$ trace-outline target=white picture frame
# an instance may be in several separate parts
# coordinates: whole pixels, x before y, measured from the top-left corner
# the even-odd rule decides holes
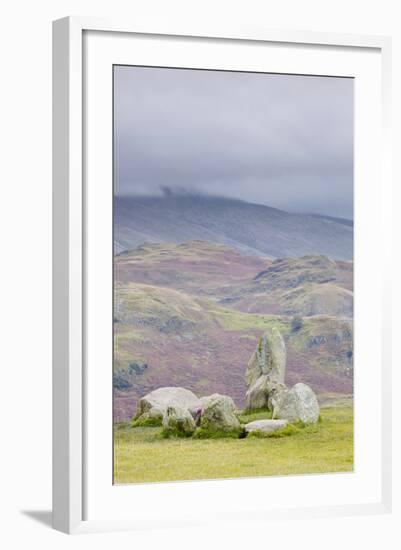
[[[84,304],[88,286],[85,277],[89,242],[86,238],[85,202],[88,198],[84,188],[86,143],[83,135],[85,108],[83,59],[85,54],[84,33],[109,33],[109,39],[113,40],[112,36],[146,36],[151,40],[160,37],[179,37],[183,40],[196,38],[211,43],[216,40],[232,42],[289,44],[296,47],[311,48],[318,46],[341,48],[346,52],[361,49],[375,52],[380,56],[382,108],[379,122],[382,132],[379,137],[382,154],[380,159],[382,200],[380,216],[383,225],[381,235],[390,235],[386,214],[391,208],[391,194],[389,148],[390,98],[390,70],[391,40],[386,37],[366,36],[255,29],[247,30],[180,28],[145,28],[128,22],[106,21],[91,18],[69,17],[54,22],[53,37],[53,327],[53,528],[69,533],[122,529],[137,529],[152,521],[152,517],[132,518],[105,517],[101,513],[96,519],[86,518],[87,498],[86,489],[88,466],[85,460],[88,432],[91,428],[87,413],[87,376],[86,369],[87,328]],[[380,282],[383,292],[378,303],[384,312],[380,342],[381,362],[374,366],[381,382],[380,498],[362,503],[352,501],[318,506],[279,507],[271,512],[272,517],[311,517],[315,514],[339,515],[388,512],[391,508],[391,449],[389,419],[391,415],[391,382],[390,331],[386,325],[389,318],[390,297],[384,267]],[[190,515],[176,521],[166,517],[165,524],[190,525],[194,520]],[[384,242],[382,252],[383,266],[389,265],[390,250]],[[181,483],[178,492],[189,494],[192,485]],[[155,489],[141,486],[141,498]],[[197,482],[197,491],[202,491],[206,482]],[[136,486],[126,487],[124,491],[140,491]],[[221,492],[221,485],[215,484],[213,491]],[[229,481],[230,485],[241,483],[244,488],[244,481]],[[171,483],[165,494],[173,489]]]

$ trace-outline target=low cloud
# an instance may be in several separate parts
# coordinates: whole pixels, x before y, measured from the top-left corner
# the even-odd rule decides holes
[[[117,193],[122,195],[184,193],[198,193],[225,196],[261,203],[291,211],[312,212],[351,218],[353,209],[353,80],[342,78],[317,77],[136,67],[115,67],[115,136],[115,180]]]

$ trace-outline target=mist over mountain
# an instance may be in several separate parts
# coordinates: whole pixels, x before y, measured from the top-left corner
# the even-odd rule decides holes
[[[352,221],[308,214],[296,214],[263,205],[250,203],[236,199],[198,194],[166,192],[161,196],[114,196],[114,239],[115,253],[134,249],[145,243],[173,242],[177,244],[192,240],[203,240],[228,245],[248,255],[269,256],[273,258],[294,257],[310,254],[322,254],[334,259],[350,260],[353,255],[353,226]]]

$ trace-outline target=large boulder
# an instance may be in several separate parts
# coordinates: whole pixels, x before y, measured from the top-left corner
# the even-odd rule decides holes
[[[187,437],[192,435],[196,428],[194,419],[188,409],[172,405],[167,407],[163,417],[163,430],[166,435],[170,435]]]
[[[288,423],[288,421],[284,419],[263,419],[261,420],[257,420],[247,423],[244,428],[247,433],[250,433],[254,431],[259,431],[265,433],[272,433],[276,431],[285,427]]]
[[[320,411],[316,395],[308,385],[302,383],[298,383],[289,390],[288,389],[279,393],[274,403],[273,418],[278,419],[285,419],[291,422],[303,421],[306,424],[312,424],[318,422]]]
[[[200,421],[200,427],[209,432],[227,432],[239,430],[241,429],[240,423],[235,414],[235,405],[231,397],[223,395],[217,394],[202,398],[202,413]]]
[[[274,401],[279,392],[284,391],[286,388],[284,384],[280,382],[272,380],[270,378],[267,374],[263,374],[250,386],[246,393],[246,409],[251,410],[263,408],[267,408],[273,411]]]
[[[258,379],[261,375],[267,375],[272,380],[283,383],[285,378],[286,352],[285,343],[279,330],[275,327],[271,327],[260,337],[256,350],[252,355],[247,367],[246,376],[246,380],[248,388],[252,386]]]
[[[138,403],[136,417],[135,415],[136,422],[146,421],[146,419],[151,418],[155,421],[158,419],[161,423],[168,406],[173,406],[182,408],[186,410],[194,409],[201,406],[200,400],[198,398],[192,391],[181,387],[163,387],[155,390],[140,399]]]

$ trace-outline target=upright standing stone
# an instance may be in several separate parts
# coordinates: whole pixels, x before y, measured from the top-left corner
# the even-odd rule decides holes
[[[272,380],[283,383],[285,378],[286,356],[286,352],[285,343],[280,332],[276,327],[271,327],[260,337],[256,350],[252,355],[247,367],[246,380],[249,388],[262,375],[267,375]]]
[[[259,340],[256,350],[252,355],[247,367],[246,376],[246,380],[248,388],[246,395],[246,407],[250,410],[260,408],[272,408],[272,397],[285,389],[284,381],[285,377],[286,357],[286,352],[285,343],[280,332],[275,326],[268,329],[265,333]]]

